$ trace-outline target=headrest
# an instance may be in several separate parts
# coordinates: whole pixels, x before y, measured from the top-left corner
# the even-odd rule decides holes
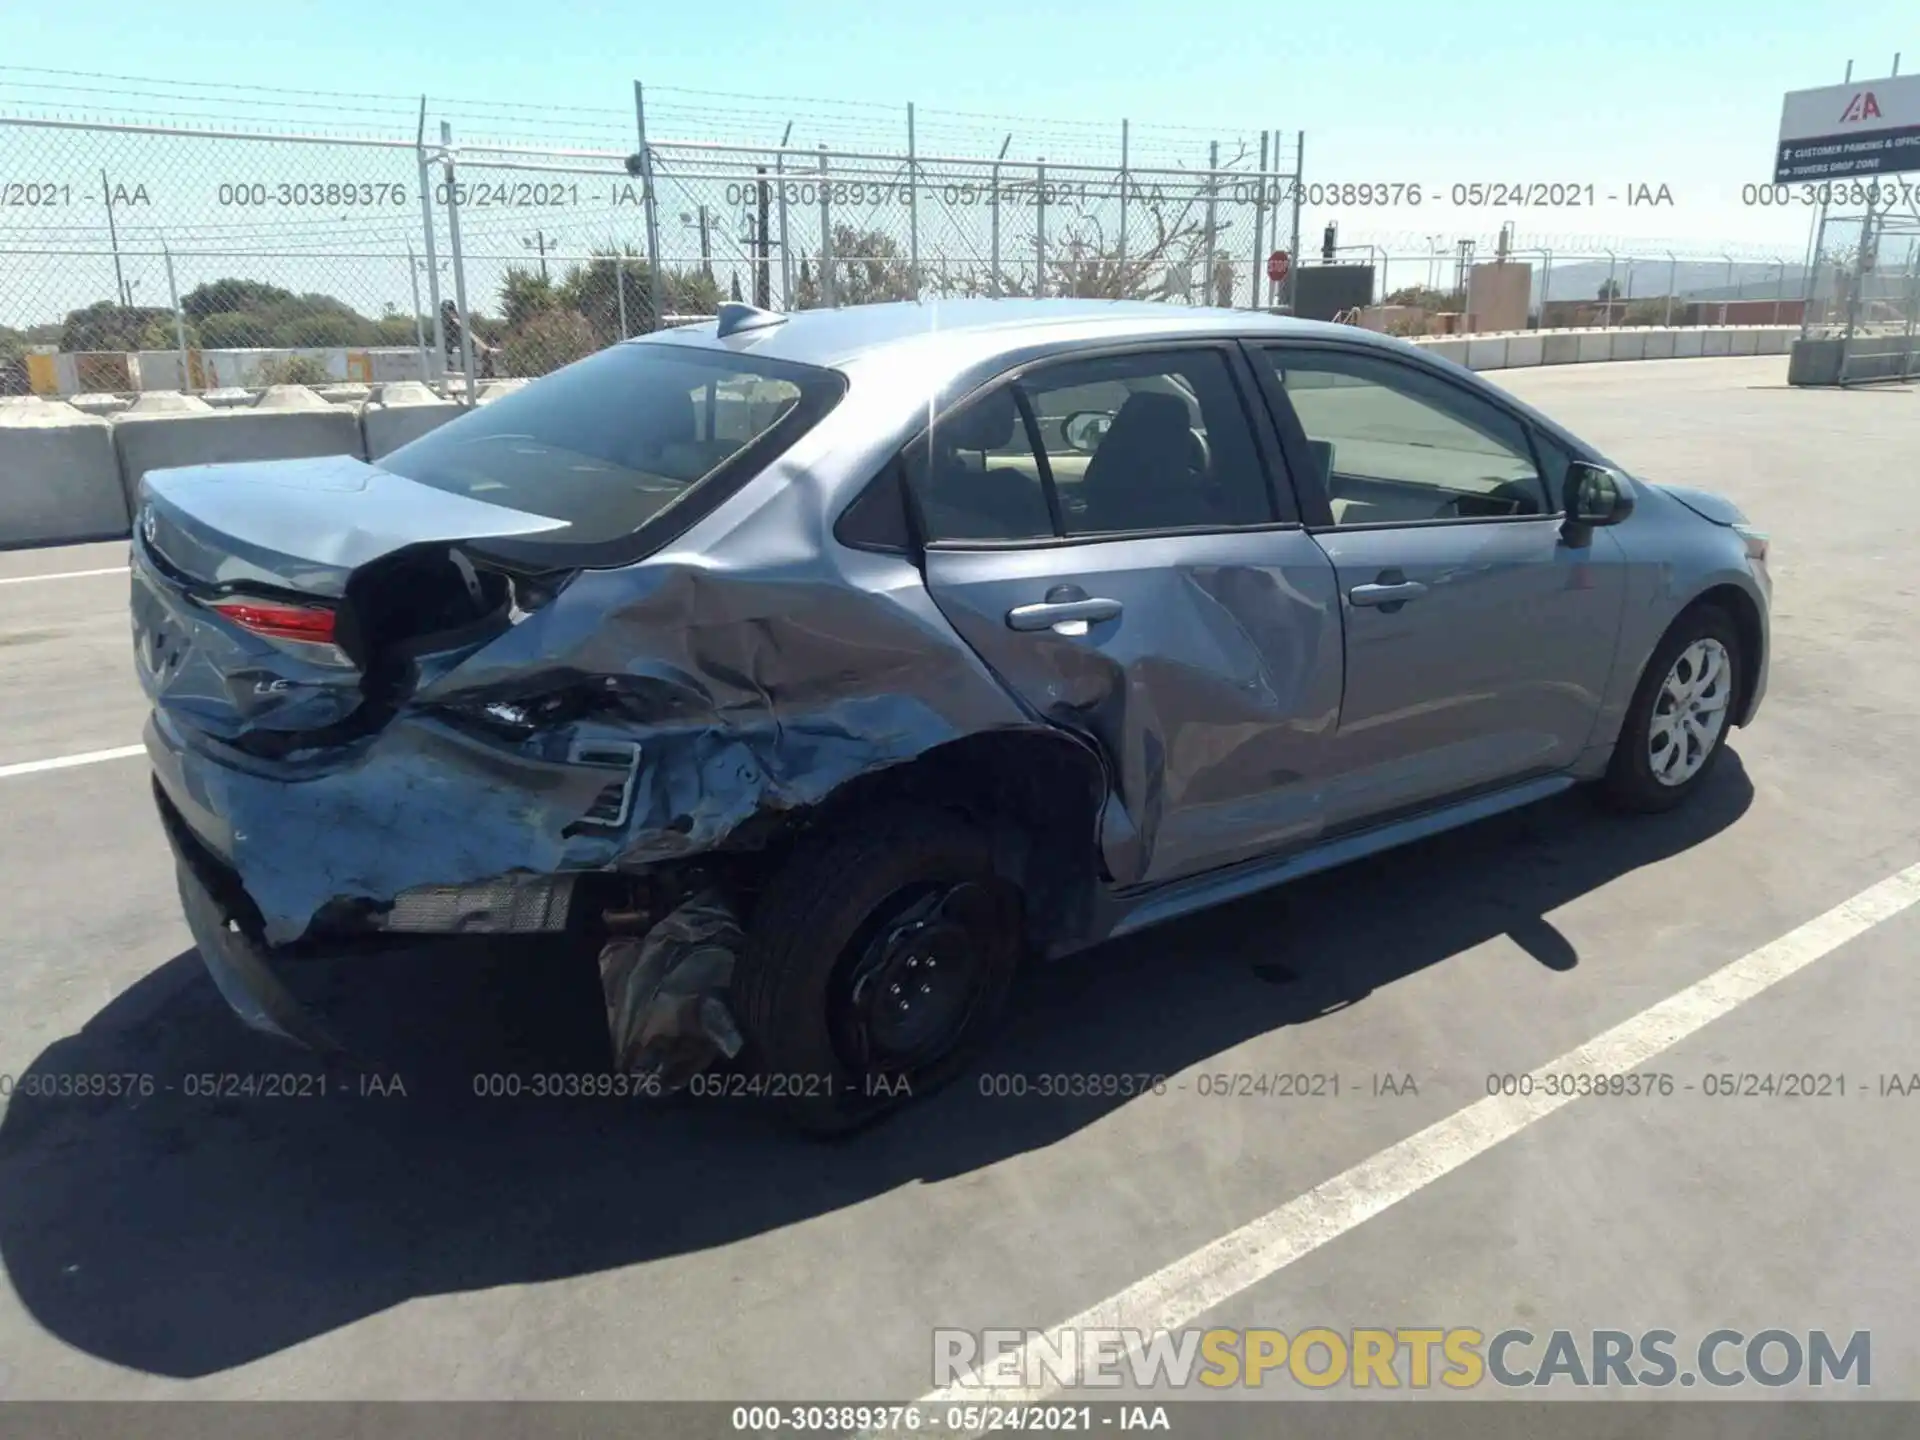
[[[1004,387],[964,407],[960,412],[937,423],[933,434],[936,444],[950,445],[958,449],[987,451],[1000,449],[1011,443],[1019,416],[1013,392]]]
[[[1151,431],[1178,436],[1184,441],[1189,428],[1189,413],[1186,405],[1178,396],[1156,391],[1137,391],[1130,395],[1115,416],[1112,428],[1106,438],[1110,439],[1113,431],[1123,431],[1129,435]]]

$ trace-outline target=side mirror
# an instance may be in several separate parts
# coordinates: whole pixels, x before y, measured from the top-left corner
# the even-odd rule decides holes
[[[1630,482],[1616,471],[1604,466],[1575,460],[1569,466],[1565,478],[1562,501],[1564,513],[1563,534],[1570,544],[1584,544],[1593,528],[1619,524],[1633,512],[1634,500]]]
[[[1065,444],[1072,450],[1083,453],[1091,453],[1112,424],[1113,416],[1105,412],[1093,411],[1081,411],[1069,414],[1062,423],[1061,433]]]

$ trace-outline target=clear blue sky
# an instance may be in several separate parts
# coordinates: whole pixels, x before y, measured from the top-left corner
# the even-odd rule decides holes
[[[1851,0],[1823,5],[1757,0],[1615,0],[1597,6],[1450,4],[1109,1],[1079,5],[983,0],[963,5],[731,3],[615,5],[576,0],[472,0],[457,6],[358,6],[290,0],[233,11],[96,1],[81,7],[12,5],[0,54],[0,104],[33,98],[31,66],[161,79],[406,96],[428,91],[440,111],[456,100],[524,104],[522,137],[621,145],[634,78],[647,82],[663,130],[698,139],[711,113],[753,109],[776,138],[783,114],[798,115],[797,143],[816,120],[903,130],[906,101],[921,107],[924,151],[959,134],[951,111],[1032,118],[1055,126],[981,119],[980,128],[1014,133],[1011,155],[1033,156],[1079,125],[1131,120],[1147,146],[1189,146],[1188,163],[1202,163],[1206,134],[1243,135],[1268,127],[1306,132],[1306,179],[1401,182],[1545,181],[1597,186],[1598,209],[1462,213],[1446,206],[1339,212],[1343,240],[1397,239],[1404,254],[1429,233],[1490,232],[1509,219],[1531,234],[1643,242],[1668,236],[1705,255],[1718,243],[1771,247],[1798,262],[1808,237],[1808,211],[1743,207],[1741,184],[1768,179],[1783,92],[1838,82],[1850,57],[1860,78],[1885,75],[1896,50],[1920,67],[1920,7],[1912,0]],[[1633,208],[1604,198],[1639,184],[1670,187],[1672,206]],[[753,104],[703,97],[690,90],[802,99]],[[1328,213],[1309,212],[1304,235],[1311,244]],[[493,113],[493,135],[506,138],[514,117]],[[837,110],[848,101],[898,110]]]

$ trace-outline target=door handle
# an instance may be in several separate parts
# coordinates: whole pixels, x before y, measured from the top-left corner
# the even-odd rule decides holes
[[[1117,600],[1098,597],[1082,597],[1073,599],[1043,601],[1015,607],[1007,613],[1006,622],[1014,631],[1033,632],[1049,629],[1059,629],[1062,634],[1086,634],[1086,622],[1111,620],[1121,616],[1123,605]],[[1060,629],[1064,626],[1074,626],[1070,629]]]
[[[1401,580],[1382,583],[1365,584],[1353,587],[1349,592],[1349,600],[1356,607],[1378,607],[1391,612],[1408,602],[1427,594],[1428,587],[1422,582]]]

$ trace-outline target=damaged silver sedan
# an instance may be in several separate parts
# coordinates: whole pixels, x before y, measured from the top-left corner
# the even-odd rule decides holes
[[[305,956],[354,957],[378,987],[382,943],[403,935],[571,936],[599,960],[616,1063],[672,1088],[719,1059],[765,1078],[804,1126],[842,1130],[959,1072],[994,1028],[1017,968],[1591,781],[1629,808],[1665,809],[1695,790],[1764,694],[1768,655],[1766,540],[1724,499],[1632,478],[1553,422],[1464,370],[1363,331],[1246,314],[1100,301],[881,305],[780,317],[746,307],[604,350],[370,464],[346,457],[153,471],[144,479],[133,543],[132,613],[156,792],[194,938],[223,995],[250,1025],[322,1048],[335,1042],[281,981]]]

